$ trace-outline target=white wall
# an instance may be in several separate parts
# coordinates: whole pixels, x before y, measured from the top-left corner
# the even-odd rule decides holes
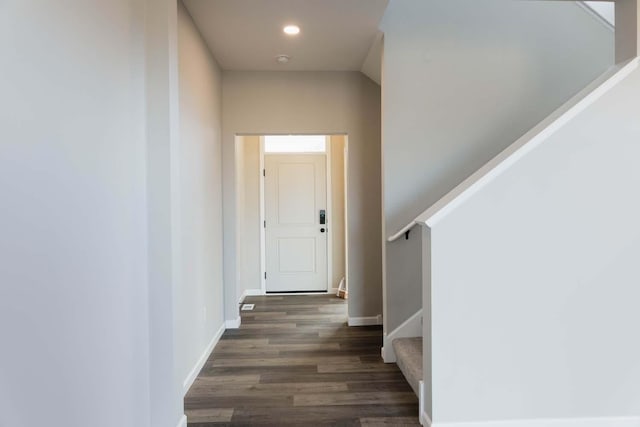
[[[222,269],[222,188],[221,139],[222,77],[220,69],[208,49],[184,6],[179,2],[178,17],[179,86],[180,115],[179,174],[180,248],[180,277],[176,293],[176,337],[178,372],[181,381],[185,381],[207,349],[215,335],[223,328],[224,320]]]
[[[0,3],[0,217],[0,419],[1,426],[26,427],[42,425],[79,427],[150,426],[149,323],[147,272],[147,246],[144,33],[143,2],[129,0],[66,2],[45,2],[33,0],[10,0]]]
[[[640,341],[636,338],[640,315],[637,308],[640,296],[638,260],[640,256],[640,202],[637,197],[640,186],[638,112],[640,108],[640,70],[631,75],[431,227],[431,282],[433,306],[433,413],[435,422],[450,422],[547,418],[594,418],[591,424],[584,420],[574,425],[612,426],[640,424]],[[610,417],[636,417],[625,424]]]
[[[385,35],[383,82],[384,200],[386,234],[393,234],[599,75],[613,63],[614,34],[585,10],[572,2],[528,2],[493,0],[479,2],[466,0],[447,1],[403,0],[390,3],[382,24]],[[386,331],[392,330],[419,308],[420,294],[419,265],[407,262],[421,243],[402,240],[386,245],[387,320]]]
[[[0,7],[1,91],[0,193],[3,201],[0,211],[0,332],[4,340],[0,357],[0,426],[85,426],[88,419],[95,426],[175,426],[182,416],[182,384],[186,370],[222,318],[221,272],[220,147],[203,143],[215,130],[202,125],[207,121],[220,131],[220,77],[205,67],[211,64],[182,17],[182,75],[194,80],[182,82],[183,97],[178,99],[177,5],[174,0],[122,0],[49,5],[28,0],[3,2]],[[188,318],[190,304],[197,316],[203,305],[211,306],[206,322]],[[218,163],[216,168],[195,157],[201,155]],[[183,256],[188,260],[188,268],[182,268]],[[179,124],[179,107],[185,113]]]
[[[145,34],[145,73],[146,129],[147,229],[149,328],[149,392],[151,425],[174,425],[184,417],[183,409],[181,380],[177,374],[176,352],[175,289],[179,279],[180,264],[179,177],[179,136],[178,132],[179,120],[177,31],[177,4],[175,0],[145,0],[144,30]]]
[[[234,189],[235,164],[234,155],[234,139],[237,134],[330,134],[337,133],[348,134],[349,148],[349,236],[350,284],[349,315],[353,317],[375,316],[381,313],[380,182],[380,88],[359,72],[225,72],[223,79],[223,149],[225,244],[225,297],[226,319],[237,317],[236,238],[234,234],[237,216]]]

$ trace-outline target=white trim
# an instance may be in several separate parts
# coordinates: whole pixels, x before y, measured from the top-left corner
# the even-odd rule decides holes
[[[640,427],[640,417],[609,417],[607,418],[577,418],[555,419],[535,419],[513,420],[488,421],[452,423],[447,422],[441,423],[440,422],[425,424],[432,427]],[[428,416],[421,411],[421,417],[427,417],[426,421],[428,421]]]
[[[238,317],[238,318],[230,320],[226,320],[225,324],[227,329],[236,329],[240,328],[241,324],[241,317]]]
[[[348,297],[348,292],[350,280],[349,257],[349,233],[350,229],[349,212],[349,199],[348,195],[349,187],[349,169],[350,171],[349,162],[349,134],[343,134],[344,139],[343,150],[343,155],[344,179],[343,183],[344,211],[343,213],[344,217],[344,250],[345,272],[344,279],[345,277],[345,299],[347,299],[347,310],[350,304]]]
[[[253,296],[263,296],[264,292],[260,289],[246,289],[248,290],[244,290],[240,298],[239,299],[239,304],[243,303],[246,297]]]
[[[395,353],[393,349],[392,342],[394,339],[401,338],[421,337],[423,335],[422,326],[422,322],[423,310],[421,309],[408,319],[390,333],[388,334],[384,334],[383,341],[382,355],[385,363],[396,363],[396,358]]]
[[[382,118],[381,141],[381,170],[380,179],[381,201],[380,205],[381,219],[381,273],[383,328],[383,334],[387,333],[389,316],[389,309],[388,304],[389,298],[388,293],[391,287],[388,283],[387,278],[388,269],[387,266],[387,229],[386,222],[387,222],[385,201],[387,196],[386,194],[385,177],[386,164],[385,159],[385,145],[384,113]],[[381,81],[384,82],[384,66],[382,66],[381,77]],[[383,96],[381,101],[383,106],[385,105],[384,90],[381,90]],[[382,55],[382,62],[384,65],[384,46],[383,44]],[[381,351],[384,360],[384,346]],[[383,88],[382,83],[380,88]]]
[[[348,326],[352,327],[363,326],[367,326],[382,325],[383,316],[381,314],[371,317],[348,317]]]
[[[218,330],[212,338],[210,342],[201,356],[191,371],[183,382],[183,395],[187,395],[186,394],[193,384],[199,373],[202,369],[208,359],[225,331],[225,324],[222,324]],[[186,423],[186,416],[185,421]]]
[[[425,394],[424,389],[424,381],[419,381],[419,421],[421,425],[431,427],[432,423],[431,419],[428,414],[424,411],[424,398]]]
[[[236,135],[234,138],[234,188],[234,210],[236,215],[233,233],[235,245],[234,278],[233,292],[231,296],[232,300],[236,299],[236,301],[240,299],[240,287],[244,286],[243,281],[243,247],[245,244],[245,240],[243,236],[245,210],[246,204],[240,195],[245,193],[247,184],[244,178],[244,170],[246,155],[244,151],[246,147],[244,135]],[[242,147],[242,156],[238,153]],[[242,161],[242,169],[240,166]]]
[[[185,415],[183,415],[179,421],[177,425],[177,427],[187,427],[187,416]]]
[[[392,346],[388,345],[387,343],[386,334],[383,334],[383,345],[381,348],[381,356],[383,360],[384,363],[396,363],[396,360],[395,353],[393,350]]]
[[[432,422],[430,418],[424,411],[420,410],[419,419],[419,421],[422,426],[429,427],[436,427]]]
[[[259,212],[260,222],[259,226],[260,232],[260,253],[261,275],[261,287],[263,295],[266,294],[266,229],[263,222],[266,221],[265,204],[265,161],[264,140],[264,136],[260,136],[259,173],[260,178],[259,191],[259,206],[260,214]]]
[[[416,222],[432,227],[485,186],[503,173],[527,154],[547,140],[548,138],[632,73],[639,66],[639,58],[634,58],[626,63],[616,66],[595,81],[518,140],[477,171],[428,209],[416,218]]]
[[[325,135],[325,147],[326,161],[325,165],[326,173],[326,204],[325,227],[327,230],[327,244],[326,248],[327,256],[327,289],[330,294],[333,287],[333,253],[334,227],[330,220],[333,215],[333,209],[332,198],[333,194],[332,159],[332,145],[331,136]]]

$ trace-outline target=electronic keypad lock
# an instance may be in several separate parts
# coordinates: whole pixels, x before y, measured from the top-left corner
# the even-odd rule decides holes
[[[319,218],[320,222],[320,225],[325,225],[326,223],[326,210],[320,210]]]

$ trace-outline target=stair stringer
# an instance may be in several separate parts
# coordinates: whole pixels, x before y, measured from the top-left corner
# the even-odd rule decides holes
[[[394,349],[393,351],[392,340],[399,338],[405,338],[422,337],[423,333],[422,328],[422,320],[423,310],[421,309],[404,322],[394,330],[388,334],[384,334],[382,352],[382,357],[385,363],[396,363],[396,357]]]

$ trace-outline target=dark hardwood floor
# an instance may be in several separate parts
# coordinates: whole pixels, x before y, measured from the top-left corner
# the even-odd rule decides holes
[[[185,409],[190,427],[199,427],[219,425],[240,426],[418,426],[418,400],[395,364],[384,364],[380,356],[382,333],[381,327],[367,327],[349,328],[346,324],[346,302],[333,296],[320,295],[316,296],[290,296],[248,297],[244,303],[256,304],[253,312],[242,312],[242,325],[239,330],[227,330],[185,398]]]

